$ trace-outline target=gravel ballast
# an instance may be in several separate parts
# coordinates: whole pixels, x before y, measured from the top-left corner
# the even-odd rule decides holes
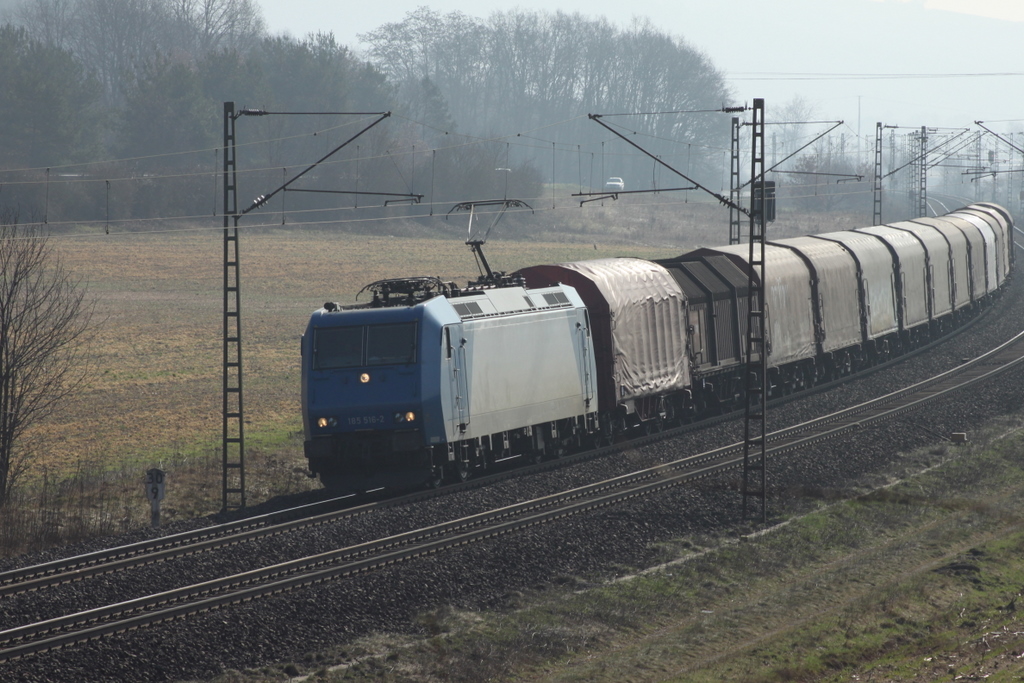
[[[417,614],[446,605],[465,611],[513,607],[521,591],[539,590],[568,576],[583,584],[602,581],[660,561],[654,545],[689,535],[735,534],[751,528],[742,518],[735,472],[635,501],[406,563],[392,568],[54,652],[0,665],[4,680],[114,680],[157,681],[207,678],[227,670],[299,661],[305,655],[375,632],[420,633]],[[733,422],[615,456],[366,515],[343,522],[119,574],[103,576],[35,594],[4,599],[0,607],[0,629],[15,626],[364,541],[428,525],[596,481],[740,440],[743,424]],[[971,430],[987,418],[1021,409],[1024,371],[1014,370],[992,383],[932,404],[926,411],[769,463],[770,513],[777,519],[808,504],[807,496],[842,495],[879,481],[903,452],[937,442],[939,435]],[[822,395],[796,401],[769,412],[769,429],[793,424],[894,391],[972,358],[1019,333],[1024,286],[1015,280],[984,319],[935,350]],[[85,552],[83,546],[19,559],[17,564],[34,564],[59,554]]]

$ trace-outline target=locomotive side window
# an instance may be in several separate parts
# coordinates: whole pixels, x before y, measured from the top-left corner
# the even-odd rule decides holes
[[[318,369],[343,368],[362,365],[363,353],[363,326],[349,327],[321,328],[315,330],[313,368]]]
[[[401,324],[367,326],[367,354],[366,365],[372,365],[406,364],[416,362],[417,323],[403,323]]]

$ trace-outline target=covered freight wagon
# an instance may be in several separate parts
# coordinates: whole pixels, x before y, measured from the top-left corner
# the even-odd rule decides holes
[[[678,257],[656,261],[676,278],[687,297],[687,328],[692,368],[703,377],[710,377],[743,363],[745,355],[749,292],[748,277],[725,256],[684,254]]]
[[[641,400],[689,388],[691,378],[686,345],[685,295],[677,282],[665,268],[653,262],[632,258],[609,258],[590,261],[534,266],[518,271],[530,288],[562,284],[574,287],[588,309],[593,333],[599,403],[604,410],[621,404],[629,414],[635,410],[648,411]]]

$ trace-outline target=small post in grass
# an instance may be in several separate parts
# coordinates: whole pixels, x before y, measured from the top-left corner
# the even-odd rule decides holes
[[[154,528],[160,528],[160,503],[164,497],[165,493],[165,474],[161,469],[153,468],[147,471],[146,478],[146,493],[151,505],[151,526]]]

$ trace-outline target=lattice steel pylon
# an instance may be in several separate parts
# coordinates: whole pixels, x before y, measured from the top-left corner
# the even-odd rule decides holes
[[[873,225],[877,226],[882,224],[882,135],[883,127],[881,122],[876,122],[875,148],[874,171],[873,214]]]
[[[739,117],[732,117],[731,124],[731,152],[730,181],[730,222],[729,245],[739,244],[741,235],[741,214],[737,207],[739,206],[740,177],[740,155],[739,151],[740,123]]]
[[[259,109],[243,109],[236,111],[233,102],[224,102],[224,149],[223,182],[224,218],[223,267],[223,431],[222,446],[223,466],[222,489],[222,507],[224,511],[245,507],[245,465],[242,343],[239,241],[238,222],[244,215],[263,206],[275,195],[286,190],[292,184],[385,119],[391,116],[391,112],[269,112]],[[248,208],[239,211],[237,200],[237,175],[235,121],[242,116],[264,116],[273,115],[374,115],[379,117],[272,191],[258,196]],[[338,192],[349,194],[371,194],[396,196],[396,193],[361,192]],[[403,194],[398,196],[413,198],[421,195]],[[321,192],[306,188],[305,192]]]
[[[768,351],[768,311],[765,274],[766,219],[767,199],[765,191],[764,126],[764,99],[756,98],[753,103],[752,114],[751,197],[749,221],[748,283],[749,295],[746,359],[743,476],[741,492],[743,499],[743,517],[747,518],[750,498],[757,498],[760,502],[762,523],[767,523],[767,464],[766,445],[767,435]]]
[[[923,217],[927,216],[927,174],[928,169],[927,162],[927,128],[922,125],[920,133],[920,144],[918,198],[918,217]]]
[[[235,114],[233,102],[224,102],[224,152],[223,175],[224,224],[223,239],[223,293],[222,474],[222,511],[245,508],[244,430],[242,348],[238,238],[237,174],[235,140]]]

